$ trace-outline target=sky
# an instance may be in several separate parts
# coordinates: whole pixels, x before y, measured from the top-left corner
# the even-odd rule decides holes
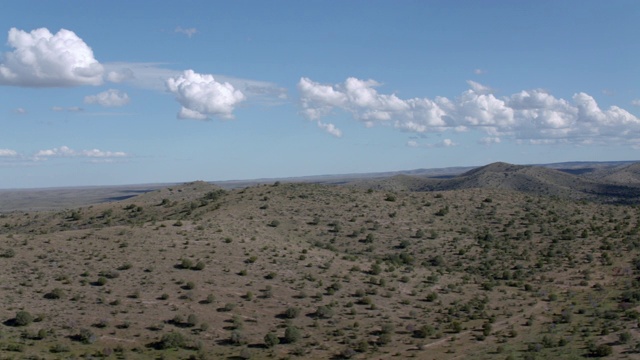
[[[337,0],[211,1],[3,1],[0,26],[0,188],[32,188],[230,180],[376,172],[461,166],[478,166],[500,161],[522,165],[572,161],[640,160],[640,1],[523,1]]]

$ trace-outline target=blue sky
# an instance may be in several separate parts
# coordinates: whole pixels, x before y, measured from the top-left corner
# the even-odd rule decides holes
[[[0,188],[47,187],[244,179],[402,170],[421,168],[480,165],[500,161],[523,164],[575,161],[637,160],[640,152],[640,1],[162,1],[6,1],[0,16],[0,124]]]

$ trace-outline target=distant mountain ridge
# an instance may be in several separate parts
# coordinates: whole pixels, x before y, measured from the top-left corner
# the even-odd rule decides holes
[[[400,175],[378,180],[363,180],[352,185],[380,190],[397,191],[445,191],[474,188],[503,189],[538,195],[551,196],[576,200],[595,200],[618,203],[640,203],[640,163],[632,163],[623,165],[604,167],[587,167],[582,175],[577,175],[566,169],[556,169],[544,166],[526,165],[517,165],[501,162],[497,162],[470,170],[459,175],[445,179],[438,179],[405,175]],[[577,170],[575,166],[568,170]]]
[[[243,188],[256,185],[273,183],[277,181],[284,182],[311,183],[354,186],[391,191],[438,191],[471,188],[484,188],[506,189],[534,194],[557,196],[574,199],[587,199],[625,203],[640,203],[640,162],[632,161],[615,161],[611,162],[569,162],[533,165],[516,165],[502,162],[498,162],[478,167],[472,166],[406,170],[400,171],[327,175],[298,177],[224,181],[211,181],[207,182],[225,189]],[[175,183],[144,184],[38,189],[0,189],[0,212],[24,210],[49,210],[123,200],[142,194],[176,185]]]

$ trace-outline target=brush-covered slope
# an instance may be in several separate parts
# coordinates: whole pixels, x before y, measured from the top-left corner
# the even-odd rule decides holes
[[[350,358],[490,359],[507,357],[574,358],[611,352],[615,357],[633,353],[640,336],[635,330],[640,302],[636,281],[638,274],[640,214],[635,207],[569,201],[502,189],[473,188],[441,192],[381,191],[349,187],[306,184],[274,184],[225,191],[203,182],[175,186],[119,202],[53,212],[13,213],[0,216],[0,318],[2,330],[0,352],[19,358],[80,358],[99,357],[136,359],[305,358],[309,359]],[[466,176],[490,177],[482,170]]]
[[[403,175],[380,180],[361,182],[354,186],[379,190],[394,191],[402,190],[409,191],[446,191],[477,188],[510,190],[530,194],[546,196],[553,196],[575,200],[579,199],[594,200],[616,203],[635,203],[640,201],[640,187],[631,185],[631,180],[638,174],[633,171],[639,168],[633,165],[614,173],[609,173],[599,179],[591,177],[583,177],[558,170],[537,166],[525,166],[498,162],[474,169],[453,178],[445,179],[420,178]],[[628,180],[623,184],[622,179]],[[621,180],[614,183],[614,179]]]
[[[631,185],[640,185],[640,163],[635,163],[633,164],[620,166],[592,173],[590,177],[591,177],[600,181],[614,183],[614,184]]]

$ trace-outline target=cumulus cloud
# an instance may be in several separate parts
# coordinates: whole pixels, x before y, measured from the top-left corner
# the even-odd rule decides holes
[[[188,119],[204,120],[214,116],[226,119],[233,119],[233,109],[241,102],[245,100],[245,95],[228,82],[217,82],[211,74],[201,74],[197,73],[192,70],[186,70],[181,75],[169,78],[166,82],[167,89],[175,95],[176,99],[182,106],[177,118]]]
[[[640,108],[640,99],[635,99],[631,101],[631,104],[634,106],[639,106]]]
[[[11,27],[8,34],[7,44],[15,50],[6,52],[0,66],[0,85],[5,85],[35,87],[64,87],[84,85],[98,85],[102,83],[104,68],[94,57],[92,49],[79,37],[72,31],[61,29],[55,35],[45,28],[40,28],[28,32]]]
[[[104,64],[106,74],[105,77],[108,81],[119,83],[125,83],[132,86],[144,89],[159,91],[167,91],[167,79],[183,76],[185,72],[166,68],[160,63],[143,63],[115,62]],[[287,89],[280,87],[273,83],[269,82],[221,75],[211,74],[217,82],[232,84],[233,88],[241,92],[247,99],[247,101],[254,101],[269,105],[276,105],[281,104],[288,98]]]
[[[342,137],[342,131],[336,127],[335,126],[334,124],[328,123],[324,123],[320,121],[318,121],[318,126],[325,131],[330,134],[334,136],[339,138]]]
[[[128,94],[114,89],[110,89],[95,95],[86,96],[83,101],[88,104],[98,104],[105,107],[118,107],[123,106],[129,103],[130,101]]]
[[[487,71],[479,68],[477,68],[474,70],[474,74],[479,75],[485,74],[486,72]]]
[[[473,91],[474,93],[481,94],[488,94],[493,92],[492,89],[477,82],[468,79],[467,83]]]
[[[488,144],[497,143],[501,137],[534,143],[573,143],[577,144],[614,142],[631,144],[640,138],[640,119],[617,105],[602,110],[593,97],[585,93],[577,93],[569,100],[558,98],[541,89],[526,90],[504,97],[496,97],[491,88],[473,81],[468,81],[469,89],[453,99],[443,97],[402,99],[393,94],[381,94],[376,90],[381,84],[373,80],[364,80],[349,78],[343,83],[335,85],[320,84],[307,78],[301,78],[298,84],[302,113],[307,119],[319,122],[338,110],[347,112],[356,120],[363,122],[368,127],[379,125],[389,125],[404,131],[418,133],[477,130],[488,135],[481,143]]]
[[[179,26],[175,28],[175,33],[181,33],[186,35],[190,38],[198,32],[196,28],[183,28]]]
[[[16,114],[21,114],[19,115],[26,114],[29,112],[27,110],[21,107],[19,107],[15,109],[12,111]]]
[[[73,157],[90,158],[121,158],[130,156],[126,152],[121,152],[103,151],[98,149],[82,150],[77,151],[66,146],[62,146],[58,148],[40,150],[35,153],[33,157],[38,160],[41,160],[49,158],[69,158]]]

